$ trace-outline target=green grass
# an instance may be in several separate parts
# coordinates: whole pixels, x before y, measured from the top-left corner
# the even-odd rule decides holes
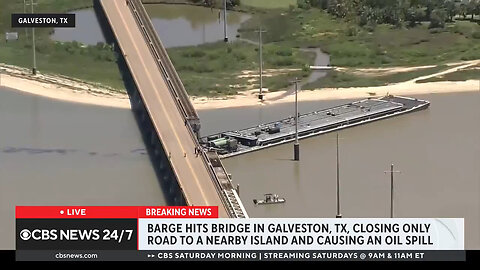
[[[355,87],[359,87],[376,86],[385,85],[385,83],[378,79],[374,77],[359,76],[351,74],[345,72],[335,71],[330,71],[325,77],[318,80],[312,83],[304,85],[301,89],[311,89],[309,90],[324,88],[338,88]]]
[[[296,6],[297,4],[297,0],[241,0],[241,5],[255,8],[266,9],[289,8],[290,5]]]
[[[431,64],[439,64],[456,61],[480,59],[480,39],[476,33],[480,32],[480,25],[467,21],[460,21],[448,24],[445,29],[432,31],[426,23],[410,29],[396,29],[389,25],[378,25],[372,33],[366,29],[359,27],[354,23],[335,18],[321,10],[313,8],[308,10],[295,9],[291,11],[271,11],[254,18],[242,26],[242,36],[250,39],[257,40],[256,34],[251,32],[261,24],[269,31],[265,34],[265,43],[272,42],[286,46],[295,47],[320,47],[331,56],[332,65],[351,67],[408,66]]]
[[[114,53],[108,45],[103,48],[97,48],[93,46],[85,47],[81,47],[79,43],[51,43],[47,41],[38,43],[37,50],[37,69],[43,73],[52,73],[64,75],[87,81],[96,82],[112,87],[119,90],[123,90],[124,86],[116,61]],[[30,44],[23,44],[20,42],[14,45],[10,45],[0,48],[0,57],[1,61],[9,64],[31,68],[32,66],[32,49]]]
[[[258,68],[258,51],[257,46],[241,42],[237,42],[227,45],[221,42],[211,44],[207,44],[194,47],[182,48],[174,48],[168,49],[169,55],[183,82],[186,88],[190,94],[198,96],[214,96],[222,94],[234,94],[241,90],[246,90],[246,86],[249,85],[248,78],[238,78],[242,71],[247,70],[252,70],[256,71]],[[311,56],[302,52],[297,49],[283,47],[273,44],[269,44],[264,47],[264,55],[265,59],[264,66],[265,69],[273,69],[286,68],[290,69],[299,68],[312,61]],[[265,87],[278,90],[285,87],[290,79],[296,76],[305,76],[309,72],[301,71],[294,71],[287,74],[271,77],[265,79]]]
[[[253,32],[261,23],[268,32],[264,34],[264,52],[265,68],[295,68],[300,69],[313,62],[312,56],[298,51],[299,47],[320,47],[331,56],[332,65],[338,66],[353,67],[407,66],[435,64],[480,58],[480,25],[467,21],[460,21],[448,24],[445,29],[432,31],[427,24],[410,29],[395,29],[387,25],[378,25],[372,33],[354,24],[331,16],[325,12],[314,8],[308,10],[292,9],[282,9],[296,4],[296,0],[242,0],[243,7],[256,14],[241,27],[241,37],[256,40],[258,35]],[[243,43],[234,43],[229,45],[219,42],[200,46],[169,49],[170,55],[189,93],[196,96],[232,94],[245,89],[250,83],[244,78],[237,78],[242,70],[258,70],[258,52],[256,46]],[[40,72],[56,73],[101,83],[119,89],[123,89],[123,82],[111,48],[107,46],[81,46],[77,43],[58,43],[49,39],[52,29],[37,29],[37,66]],[[23,0],[0,0],[0,33],[7,31],[19,31],[20,41],[5,43],[4,34],[0,35],[0,62],[31,68],[32,42],[25,38],[24,29],[10,29],[10,13],[23,11]],[[309,87],[338,87],[380,85],[407,80],[419,76],[424,72],[434,72],[434,70],[422,70],[414,72],[381,77],[365,77],[339,72],[331,72],[323,81],[312,83]],[[92,0],[40,0],[35,12],[63,12],[92,6]],[[279,90],[288,86],[288,81],[295,77],[306,77],[309,73],[308,69],[265,78],[265,87],[275,90]]]
[[[381,86],[394,83],[398,83],[414,79],[415,78],[432,74],[451,68],[444,65],[407,72],[403,72],[381,76],[363,76],[341,71],[330,71],[327,76],[318,80],[317,81],[303,86],[304,89],[334,88],[358,87]]]

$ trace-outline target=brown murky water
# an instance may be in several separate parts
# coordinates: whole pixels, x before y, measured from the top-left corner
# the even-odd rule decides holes
[[[465,217],[465,237],[466,249],[480,249],[480,92],[469,93],[417,96],[431,101],[431,107],[427,110],[340,131],[341,214],[345,217],[390,217],[390,176],[385,174],[392,162],[401,173],[395,175],[395,217]],[[227,170],[232,173],[234,182],[240,184],[240,196],[251,217],[336,217],[336,145],[335,132],[321,136],[300,141],[301,157],[299,162],[293,162],[293,144],[284,145],[224,160]],[[252,126],[262,122],[273,121],[293,114],[293,103],[254,109],[230,109],[201,112],[204,135],[225,129],[235,129]],[[286,198],[286,203],[278,205],[254,206],[252,200],[272,192]],[[347,102],[341,101],[301,103],[300,110],[305,112]]]
[[[219,15],[220,10],[196,6],[186,5],[145,5],[146,9],[150,16],[153,24],[159,35],[162,39],[164,46],[168,48],[172,47],[191,46],[220,41],[224,39],[223,24],[223,17]],[[100,26],[93,9],[85,9],[71,12],[76,15],[76,28],[56,28],[51,37],[53,40],[65,42],[76,41],[93,46],[99,42],[105,42],[105,38],[102,33]],[[230,11],[232,12],[227,12],[228,32],[229,40],[235,40],[240,25],[252,16],[244,13]]]
[[[0,249],[14,249],[14,229],[15,215],[14,210],[16,205],[165,205],[165,199],[149,159],[133,116],[129,110],[115,109],[61,102],[11,91],[0,87]]]
[[[59,102],[0,89],[0,249],[14,248],[14,205],[164,205],[165,201],[146,153],[131,111]],[[341,207],[343,217],[389,217],[390,182],[389,176],[384,173],[392,162],[401,173],[395,176],[395,217],[465,217],[466,249],[480,248],[480,109],[480,92],[418,96],[432,102],[431,107],[427,110],[340,131]],[[301,161],[292,162],[293,144],[284,145],[224,160],[225,164],[235,183],[241,183],[240,195],[251,217],[334,217],[336,213],[335,133],[300,141]],[[203,135],[225,130],[242,128],[285,117],[293,113],[293,104],[200,111]],[[273,191],[288,200],[283,205],[254,206],[252,200]],[[348,102],[344,101],[306,102],[300,104],[301,113]]]

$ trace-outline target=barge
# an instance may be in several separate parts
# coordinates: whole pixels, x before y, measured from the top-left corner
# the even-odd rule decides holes
[[[388,95],[381,98],[369,98],[334,107],[298,115],[298,135],[299,139],[310,137],[346,128],[359,125],[404,114],[429,108],[430,102],[414,98]],[[222,159],[290,142],[295,140],[295,117],[293,116],[277,121],[263,124],[253,127],[240,130],[222,132],[220,133],[201,138],[200,143],[205,150],[216,151]]]

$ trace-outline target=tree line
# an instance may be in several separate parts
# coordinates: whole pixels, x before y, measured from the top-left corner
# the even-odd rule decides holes
[[[210,7],[216,7],[218,8],[223,6],[223,1],[225,0],[190,0],[190,2],[202,4],[205,6]],[[240,0],[226,0],[227,2],[227,8],[232,8],[232,7],[240,5]]]
[[[475,16],[480,14],[480,0],[297,0],[297,6],[302,9],[308,9],[313,7],[320,8],[337,17],[356,21],[361,26],[368,26],[373,27],[377,24],[390,24],[399,27],[407,26],[412,27],[422,22],[430,22],[430,28],[440,28],[444,27],[446,22],[451,22],[458,16],[475,21],[480,22],[479,18],[475,20]]]

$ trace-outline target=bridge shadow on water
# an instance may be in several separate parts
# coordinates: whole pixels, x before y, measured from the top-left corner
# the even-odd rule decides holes
[[[124,84],[129,96],[132,110],[139,128],[152,165],[154,169],[161,188],[164,194],[167,205],[175,206],[180,205],[186,205],[185,199],[182,193],[175,175],[168,159],[168,157],[156,132],[148,112],[145,106],[128,67],[99,1],[100,0],[94,0],[94,9],[107,43],[113,45],[117,58],[117,63],[123,79]]]

